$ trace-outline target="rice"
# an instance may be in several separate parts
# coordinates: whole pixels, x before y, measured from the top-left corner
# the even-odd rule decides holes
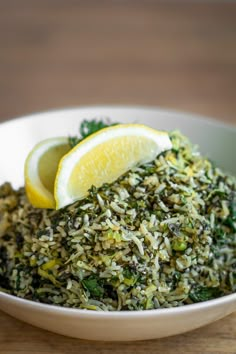
[[[178,132],[172,132],[170,136],[173,146],[172,150],[163,153],[150,163],[139,166],[129,171],[112,184],[105,184],[98,189],[92,186],[87,197],[58,211],[33,208],[28,202],[23,188],[15,191],[8,182],[0,187],[0,290],[26,299],[68,307],[102,311],[141,310],[174,307],[219,297],[236,291],[236,182],[235,178],[222,172],[209,160],[201,156],[196,147]]]

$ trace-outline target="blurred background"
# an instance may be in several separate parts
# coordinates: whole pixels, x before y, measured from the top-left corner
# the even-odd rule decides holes
[[[207,115],[236,124],[236,3],[224,1],[192,1],[188,2],[174,1],[107,1],[89,0],[85,1],[61,0],[0,0],[0,121],[36,111],[82,105],[107,104],[128,104],[160,106]]]

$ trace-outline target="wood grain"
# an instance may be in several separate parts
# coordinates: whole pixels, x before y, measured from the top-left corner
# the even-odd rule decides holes
[[[158,105],[212,116],[230,122],[236,122],[236,101],[235,97],[236,77],[236,4],[180,4],[166,4],[153,1],[108,1],[104,2],[85,1],[42,0],[38,1],[22,0],[0,1],[0,119],[3,120],[30,112],[50,109],[58,107],[104,103]]]
[[[156,340],[133,342],[102,342],[88,341],[69,338],[54,334],[25,324],[2,313],[0,317],[1,324],[0,339],[0,354],[27,354],[31,353],[44,354],[65,354],[84,353],[89,354],[93,353],[102,354],[106,354],[111,353],[116,354],[120,353],[125,354],[131,353],[142,354],[152,354],[156,353],[171,354],[177,354],[190,353],[192,354],[225,353],[229,354],[236,353],[236,315],[232,315],[226,318],[208,326],[182,335]]]
[[[208,115],[227,122],[235,123],[236,101],[235,95],[236,81],[236,4],[230,3],[205,4],[187,3],[161,3],[153,1],[85,1],[42,0],[38,1],[22,0],[8,1],[0,0],[0,121],[31,112],[61,107],[94,104],[140,104],[167,107]],[[236,353],[236,314],[201,329],[171,338],[135,343],[107,343],[91,342],[67,338],[35,328],[0,313],[0,354],[35,353],[41,354],[98,353],[176,353]]]

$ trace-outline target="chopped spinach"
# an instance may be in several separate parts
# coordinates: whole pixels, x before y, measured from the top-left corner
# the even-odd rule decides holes
[[[194,302],[200,302],[209,300],[214,299],[221,296],[222,295],[222,291],[217,287],[197,287],[192,289],[189,295],[190,299]]]
[[[82,280],[82,284],[85,289],[88,290],[91,296],[100,297],[102,297],[104,293],[104,289],[99,278],[94,275],[89,276],[89,277]]]
[[[123,276],[126,278],[131,279],[133,277],[134,273],[129,267],[125,267],[123,271]]]
[[[17,232],[16,233],[16,237],[15,235],[16,240],[17,250],[21,250],[22,246],[23,248],[24,239],[23,235],[21,233]]]
[[[134,286],[136,282],[137,282],[139,278],[136,272],[130,267],[125,267],[123,271],[124,281],[124,283],[128,286]]]
[[[6,262],[8,258],[8,254],[7,249],[5,246],[0,246],[0,264]]]

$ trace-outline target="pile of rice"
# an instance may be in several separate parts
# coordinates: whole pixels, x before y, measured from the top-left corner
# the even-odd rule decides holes
[[[100,188],[91,187],[87,198],[58,211],[33,208],[27,201],[24,189],[14,191],[8,182],[0,187],[0,290],[23,298],[45,303],[92,310],[141,310],[173,307],[214,298],[236,292],[236,180],[215,167],[213,163],[200,155],[196,147],[192,146],[187,139],[176,131],[169,134],[173,144],[173,149],[158,156],[153,162],[134,168],[110,185],[105,184]]]

